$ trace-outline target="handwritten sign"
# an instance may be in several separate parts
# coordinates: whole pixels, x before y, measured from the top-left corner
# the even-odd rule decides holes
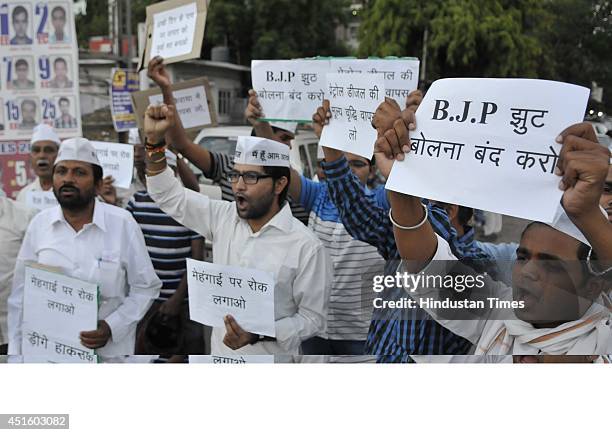
[[[112,176],[115,180],[115,186],[128,189],[131,184],[133,176],[133,160],[134,150],[132,145],[117,143],[91,141],[92,144],[96,150],[99,161],[102,164],[104,176]]]
[[[23,356],[46,357],[49,362],[66,362],[93,363],[98,362],[94,350],[81,346],[79,336],[80,332],[95,330],[97,326],[98,300],[98,289],[97,285],[65,276],[61,274],[47,271],[32,267],[26,267],[25,275],[22,350]]]
[[[330,109],[332,116],[328,125],[324,126],[319,145],[350,152],[371,159],[377,135],[376,131],[372,126],[372,120],[377,107],[384,101],[385,91],[384,80],[380,76],[361,74],[327,74],[326,78],[328,87],[326,93],[326,97],[330,102]]]
[[[194,128],[203,125],[208,125],[212,124],[211,115],[208,106],[206,95],[206,90],[203,84],[195,87],[178,90],[174,93],[174,98],[176,102],[177,111],[180,117],[184,128],[187,129]],[[149,104],[159,104],[163,103],[163,95],[157,94],[149,97]]]
[[[59,205],[58,204],[57,200],[52,190],[48,191],[31,191],[27,192],[26,197],[26,205],[30,208],[41,210]]]
[[[254,60],[251,64],[252,80],[253,88],[256,92],[264,113],[265,119],[269,121],[280,120],[300,122],[311,122],[316,109],[322,104],[327,86],[326,81],[326,75],[329,71],[330,65],[328,60],[274,60],[270,61]]]
[[[276,336],[275,329],[274,302],[274,279],[269,273],[252,269],[247,269],[210,263],[187,259],[188,286],[190,315],[191,319],[203,324],[216,327],[224,327],[224,316],[231,314],[242,328],[247,331],[272,337]]]
[[[419,60],[414,58],[400,58],[396,59],[331,59],[331,71],[343,74],[373,74],[382,77],[384,81],[385,91],[385,96],[395,99],[398,104],[401,108],[405,107],[408,94],[418,88],[419,74]]]
[[[217,118],[209,83],[205,76],[175,84],[171,87],[177,109],[183,126],[187,132],[193,135],[197,134],[202,128],[217,125]],[[136,113],[136,117],[139,124],[139,128],[143,129],[144,114],[149,104],[159,104],[163,102],[163,97],[159,88],[155,88],[147,90],[132,93],[132,99]]]
[[[191,364],[195,363],[212,364],[274,364],[274,355],[234,355],[230,356],[216,355],[189,355],[189,363]]]
[[[145,25],[147,30],[147,40],[144,52],[139,62],[138,71],[145,67],[154,56],[162,56],[167,64],[200,57],[203,41],[208,3],[204,0],[169,0],[148,6],[146,10],[147,16]]]
[[[554,140],[563,129],[582,120],[590,90],[579,86],[552,81],[523,79],[440,79],[432,85],[416,113],[417,129],[411,133],[411,150],[404,162],[395,162],[387,184],[388,189],[416,196],[549,223],[554,220],[562,193],[558,188],[559,177],[553,174],[561,146]],[[447,177],[453,173],[452,182]]]
[[[264,120],[275,121],[311,122],[313,115],[324,99],[327,88],[326,74],[330,73],[351,74],[370,74],[384,78],[385,94],[395,99],[401,107],[405,107],[407,95],[418,86],[418,59],[410,58],[376,59],[331,59],[267,60],[255,60],[251,62],[252,83],[264,113]]]

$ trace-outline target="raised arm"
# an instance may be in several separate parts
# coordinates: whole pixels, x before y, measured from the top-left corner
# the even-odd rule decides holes
[[[177,113],[175,113],[175,122],[168,130],[168,134],[171,140],[173,146],[176,151],[181,153],[192,163],[206,174],[210,172],[212,164],[210,152],[204,148],[192,142],[189,138],[184,129]],[[164,103],[174,111],[176,110],[174,104],[174,99],[171,87],[171,80],[163,62],[163,58],[157,56],[150,60],[148,67],[147,75],[152,80],[160,87],[164,99]]]
[[[598,143],[593,127],[588,123],[584,122],[567,127],[556,140],[563,145],[558,159],[556,173],[562,177],[559,187],[563,190],[562,205],[570,218],[590,243],[597,256],[600,266],[605,269],[612,267],[612,225],[602,213],[599,207],[599,200],[602,194],[610,162],[610,151]]]

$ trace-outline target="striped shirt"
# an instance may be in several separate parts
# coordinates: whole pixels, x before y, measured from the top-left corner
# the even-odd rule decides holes
[[[349,233],[357,239],[375,246],[386,261],[385,274],[395,275],[400,256],[394,239],[393,228],[388,215],[390,207],[385,195],[376,192],[380,189],[384,191],[382,187],[369,192],[351,171],[347,160],[344,156],[335,161],[323,164],[330,195],[338,209],[343,223]],[[411,361],[410,355],[429,354],[466,354],[471,348],[470,342],[442,327],[421,308],[404,310],[394,309],[374,309],[366,344],[366,352],[377,356],[378,362],[406,362]],[[464,236],[459,237],[450,222],[445,210],[439,206],[428,204],[430,222],[434,230],[448,241],[457,258],[473,260],[484,268],[492,264],[491,259],[473,243],[473,230],[468,230]],[[385,300],[396,300],[403,296],[404,289],[397,288],[384,291],[380,296]]]
[[[149,255],[156,273],[163,284],[160,293],[159,300],[166,300],[175,293],[186,271],[186,258],[192,257],[192,241],[202,237],[178,223],[171,217],[163,212],[153,200],[146,191],[137,191],[131,198],[126,209],[130,212],[142,230]]]
[[[327,334],[321,337],[336,340],[365,340],[371,319],[374,294],[372,290],[372,276],[383,274],[384,260],[377,252],[376,248],[352,237],[347,231],[342,223],[338,210],[332,200],[325,182],[318,183],[301,176],[300,204],[310,213],[309,227],[321,240],[332,258],[334,269],[334,277],[331,291],[328,315]]]
[[[210,152],[211,160],[211,168],[209,173],[204,172],[204,176],[212,180],[216,185],[220,186],[222,194],[222,199],[226,201],[235,201],[232,185],[227,178],[227,174],[234,168],[233,157],[223,153]],[[309,214],[301,205],[292,200],[289,196],[288,200],[293,216],[299,220],[305,225],[308,225]]]

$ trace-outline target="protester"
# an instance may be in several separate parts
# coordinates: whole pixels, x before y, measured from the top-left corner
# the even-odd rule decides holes
[[[5,197],[0,196],[0,306],[0,355],[6,355],[8,348],[7,302],[11,289],[16,259],[29,223],[35,213],[23,205]]]
[[[565,355],[608,355],[612,349],[611,305],[608,294],[612,280],[612,227],[598,209],[609,164],[610,152],[598,143],[592,127],[586,122],[569,127],[560,134],[558,142],[563,144],[557,164],[557,170],[561,177],[560,188],[564,191],[561,203],[566,213],[591,246],[586,245],[578,239],[541,222],[533,222],[523,231],[514,266],[511,287],[485,277],[487,293],[506,301],[523,302],[523,306],[515,307],[508,317],[501,317],[500,310],[484,309],[475,320],[463,309],[463,317],[446,316],[435,309],[427,309],[438,322],[474,344],[473,353],[491,355],[517,354],[522,355],[552,354]],[[444,276],[452,272],[453,260],[457,259],[446,241],[437,235],[426,218],[427,212],[419,198],[389,191],[392,219],[397,245],[403,260],[398,272],[419,273],[423,276]],[[403,122],[394,123],[391,130],[380,132],[376,145],[377,155],[385,155],[388,159],[402,158],[409,148],[400,144],[409,144],[409,130],[415,127],[414,117],[407,125]],[[455,291],[417,285],[405,293],[411,297],[438,299]],[[475,292],[468,292],[468,298]]]
[[[154,269],[162,284],[159,298],[155,301],[140,324],[137,333],[136,354],[161,354],[169,351],[175,354],[203,354],[205,349],[203,325],[190,320],[187,293],[186,258],[203,259],[203,239],[192,231],[184,227],[162,211],[144,189],[135,193],[129,202],[127,208],[141,228]],[[176,156],[171,151],[166,151],[167,164],[176,172],[177,162]],[[146,186],[144,166],[138,166],[138,179]],[[169,339],[168,330],[173,330],[176,343]]]
[[[338,210],[346,230],[355,238],[376,247],[381,256],[387,261],[384,271],[386,275],[394,275],[400,257],[393,236],[392,226],[388,217],[389,204],[383,186],[368,192],[363,185],[350,171],[348,162],[341,152],[323,146],[325,157],[323,165],[330,195]],[[468,341],[452,333],[439,325],[421,309],[415,308],[402,318],[399,310],[374,309],[365,349],[367,353],[377,355],[378,362],[412,362],[411,355],[446,354],[464,354],[468,352],[471,345]],[[439,234],[449,241],[460,257],[481,263],[484,269],[493,267],[492,259],[473,244],[473,230],[464,231],[464,235],[459,235],[444,207],[438,204],[430,203],[428,207],[430,211],[430,218]],[[331,115],[329,108],[329,102],[325,101],[313,118],[315,125],[326,125]],[[423,98],[419,90],[410,94],[407,100],[407,110],[414,111]],[[383,176],[387,178],[393,162],[383,157],[376,162]],[[394,299],[402,297],[403,290],[399,288],[387,290],[384,294],[385,299]],[[399,105],[393,108],[400,112]]]
[[[371,285],[373,276],[383,273],[384,260],[377,252],[376,248],[352,237],[346,230],[341,220],[339,212],[332,200],[326,182],[315,182],[292,170],[289,194],[294,198],[299,198],[299,202],[310,214],[308,227],[317,235],[330,254],[333,264],[334,276],[331,290],[326,332],[306,341],[302,345],[303,352],[308,355],[363,355],[372,312],[372,296]],[[372,170],[372,162],[357,155],[346,153],[346,157],[353,173],[364,187]],[[315,122],[314,127],[315,134],[320,137],[322,125]],[[384,189],[379,189],[375,193],[385,195]]]
[[[62,270],[72,277],[99,284],[99,294],[98,329],[91,331],[81,331],[80,336],[81,344],[103,357],[117,357],[134,354],[136,326],[159,293],[161,283],[155,273],[148,254],[142,233],[129,213],[119,208],[96,201],[96,191],[102,187],[102,167],[90,142],[82,138],[68,139],[62,143],[53,167],[53,191],[60,205],[42,211],[32,220],[26,234],[16,262],[12,291],[8,301],[9,355],[20,355],[21,349],[25,268],[31,262]]]
[[[211,152],[191,141],[186,134],[179,120],[169,132],[173,147],[203,172],[204,176],[210,179],[221,188],[223,201],[235,201],[232,184],[228,179],[228,175],[233,169],[232,157],[222,153]],[[277,128],[273,129],[269,123],[259,121],[260,112],[254,91],[250,92],[249,103],[245,112],[246,119],[253,125],[256,135],[280,142],[290,146],[290,142],[294,137],[293,133]],[[172,94],[170,78],[160,57],[154,57],[148,65],[148,76],[161,88],[165,104],[174,105],[174,99]],[[289,204],[294,217],[306,225],[308,224],[308,213],[290,197]]]
[[[606,177],[603,193],[600,199],[600,205],[606,212],[608,216],[608,220],[612,223],[612,166],[610,166],[608,170],[607,179]]]
[[[324,331],[331,283],[331,261],[323,246],[316,236],[291,215],[286,199],[290,177],[288,148],[283,144],[262,138],[238,137],[234,168],[228,175],[236,199],[234,203],[214,200],[183,188],[166,165],[164,135],[177,121],[176,108],[167,105],[149,106],[145,114],[147,186],[150,194],[162,210],[182,224],[212,241],[215,263],[267,271],[274,277],[275,315],[276,338],[266,337],[243,330],[232,316],[225,316],[225,328],[213,328],[210,351],[214,354],[269,354],[292,355],[299,354],[301,342]],[[261,152],[278,155],[278,159],[260,159]]]
[[[60,144],[60,138],[50,125],[40,124],[34,128],[30,144],[30,165],[37,177],[34,181],[20,190],[17,197],[17,201],[25,204],[27,197],[27,193],[33,191],[50,191],[53,186],[53,167],[58,151]]]
[[[19,191],[16,200],[24,205],[27,201],[28,192],[41,191],[50,191],[53,186],[53,169],[60,144],[60,139],[54,129],[46,124],[39,124],[34,128],[30,145],[30,164],[36,174],[37,178]],[[117,202],[113,176],[108,176],[103,178],[103,184],[99,192],[99,199],[114,206]]]

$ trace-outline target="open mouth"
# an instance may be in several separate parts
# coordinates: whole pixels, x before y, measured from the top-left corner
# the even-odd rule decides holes
[[[522,287],[516,287],[516,295],[519,301],[524,301],[525,306],[532,306],[538,304],[541,300],[541,296],[538,292]]]
[[[44,169],[42,170],[48,169],[50,168],[50,164],[48,160],[39,160],[36,165],[39,169]]]
[[[248,205],[248,200],[244,195],[237,193],[235,196],[236,203],[239,209],[245,209]]]

